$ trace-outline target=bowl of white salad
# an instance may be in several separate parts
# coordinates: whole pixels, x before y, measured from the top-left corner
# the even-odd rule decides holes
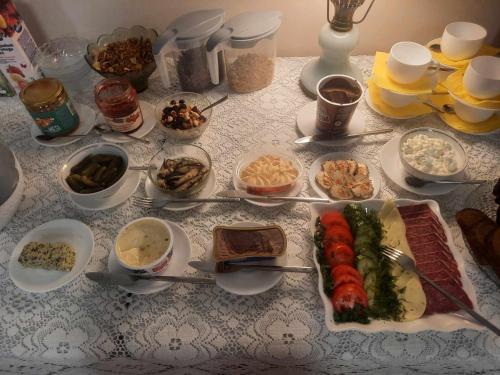
[[[399,156],[402,164],[407,173],[418,178],[431,181],[436,180],[449,180],[459,176],[465,170],[467,163],[467,155],[465,150],[458,140],[453,137],[446,132],[436,129],[423,127],[413,129],[406,132],[402,135],[399,145]]]

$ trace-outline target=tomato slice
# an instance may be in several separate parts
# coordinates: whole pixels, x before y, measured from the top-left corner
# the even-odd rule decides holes
[[[334,284],[334,288],[335,288],[343,284],[350,283],[354,283],[363,286],[363,278],[359,272],[353,267],[349,265],[344,264],[340,264],[331,269],[331,276],[333,280]]]
[[[365,292],[362,287],[355,283],[346,283],[335,288],[331,298],[334,309],[337,313],[340,313],[347,310],[353,309],[355,306],[357,304],[365,308],[368,306],[368,298]]]
[[[352,248],[353,242],[353,237],[350,231],[343,226],[335,226],[327,227],[324,235],[323,242],[326,246],[328,243],[339,242],[347,244],[348,246]]]
[[[337,226],[342,226],[351,231],[350,227],[347,221],[341,212],[337,211],[332,211],[323,214],[320,219],[321,224],[326,227]]]
[[[329,243],[326,247],[324,252],[324,256],[328,264],[333,268],[339,265],[353,265],[354,261],[355,255],[352,249],[344,243],[336,242],[338,243]]]

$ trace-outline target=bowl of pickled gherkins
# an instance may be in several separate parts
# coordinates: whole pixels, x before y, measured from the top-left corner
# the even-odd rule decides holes
[[[82,196],[90,197],[98,199],[108,197],[116,193],[125,181],[129,162],[127,153],[123,148],[117,145],[108,143],[100,143],[87,146],[78,150],[69,157],[61,169],[59,175],[61,184],[66,191],[78,198]]]

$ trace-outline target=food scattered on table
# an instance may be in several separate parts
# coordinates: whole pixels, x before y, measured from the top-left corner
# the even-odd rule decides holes
[[[73,191],[82,194],[94,193],[105,189],[111,186],[115,183],[122,177],[126,170],[126,166],[121,156],[106,154],[94,154],[88,156],[71,168],[70,174],[66,179],[67,183]]]
[[[185,157],[174,159],[165,159],[157,175],[157,184],[165,190],[177,193],[188,193],[197,189],[199,185],[204,183],[209,173],[208,167],[200,161],[194,158]]]
[[[272,81],[274,73],[274,63],[272,59],[265,56],[251,53],[249,53],[238,57],[228,65],[227,70],[228,82],[231,89],[236,92],[241,93],[247,93],[261,89],[269,85]]]
[[[275,225],[271,226],[263,226],[247,228],[219,226],[214,228],[213,235],[213,254],[217,262],[235,260],[246,260],[254,258],[258,259],[278,257],[284,254],[286,250],[287,242],[285,234],[281,227]]]
[[[106,45],[98,51],[94,58],[93,66],[97,71],[110,73],[121,74],[133,71],[140,71],[146,65],[154,62],[154,57],[152,51],[152,44],[150,40],[142,37],[138,38],[133,37],[125,40],[113,42]]]
[[[423,172],[435,175],[449,175],[458,171],[459,167],[457,162],[458,156],[452,145],[448,142],[442,139],[428,136],[424,134],[417,134],[408,138],[403,144],[402,148],[403,158],[414,168]]]
[[[71,270],[75,264],[76,254],[74,249],[70,245],[63,242],[44,243],[38,242],[30,242],[24,246],[18,259],[19,263],[25,267],[34,268],[39,268],[47,270],[54,270],[67,272]]]
[[[457,307],[415,274],[407,271],[381,254],[381,250],[386,246],[396,247],[416,261],[417,268],[437,284],[448,290],[463,302],[472,307],[472,303],[462,287],[461,277],[455,260],[448,246],[446,234],[438,218],[427,204],[423,204],[397,207],[392,201],[386,201],[380,210],[365,210],[360,204],[350,204],[345,207],[343,212],[332,210],[327,211],[317,218],[314,239],[317,250],[317,259],[320,264],[325,294],[331,297],[336,322],[353,322],[367,323],[372,319],[400,321],[409,321],[417,319],[424,315],[457,311]]]
[[[373,194],[374,189],[373,184],[369,176],[369,171],[367,165],[353,160],[327,160],[321,164],[321,171],[316,174],[316,181],[321,188],[332,198],[341,200],[350,199],[369,199]]]
[[[206,123],[207,119],[201,113],[197,106],[186,102],[183,98],[178,101],[174,100],[171,101],[169,106],[164,107],[161,122],[165,127],[180,130],[185,130],[199,127]]]
[[[416,261],[416,267],[431,280],[448,291],[472,309],[472,303],[462,287],[461,276],[455,259],[449,248],[446,235],[439,219],[427,204],[419,204],[399,207],[398,208],[406,227],[406,237]],[[444,297],[428,283],[421,281],[427,300],[425,315],[437,313],[447,313],[460,310],[455,304]]]
[[[251,190],[251,193],[258,194],[269,192],[280,192],[290,189],[299,176],[299,170],[292,161],[276,155],[269,154],[265,154],[250,163],[242,169],[239,178],[248,186],[246,190]]]
[[[169,232],[164,225],[156,220],[148,219],[144,219],[133,222],[122,230],[118,238],[116,244],[116,252],[119,259],[125,264],[136,267],[149,265],[163,256],[169,247],[171,240]]]

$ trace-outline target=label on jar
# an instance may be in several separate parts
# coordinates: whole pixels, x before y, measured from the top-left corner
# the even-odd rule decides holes
[[[51,111],[41,112],[29,112],[37,125],[44,134],[51,135],[57,135],[69,133],[78,127],[80,119],[78,114],[69,100],[66,101],[66,102],[57,108]]]
[[[104,116],[105,120],[111,127],[115,131],[125,133],[133,132],[137,129],[143,124],[143,119],[142,114],[139,105],[136,110],[130,114],[126,116],[122,117],[112,117]]]

